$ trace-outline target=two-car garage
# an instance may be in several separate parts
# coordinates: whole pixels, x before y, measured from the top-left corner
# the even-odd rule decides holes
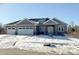
[[[10,23],[6,25],[7,30],[7,34],[13,34],[16,35],[14,34],[21,35],[33,35],[35,33],[36,25],[37,24],[39,23],[32,21],[31,21],[27,19],[23,19],[25,20],[21,20]]]
[[[17,28],[13,28],[9,27],[11,28],[7,28],[7,34],[16,34],[17,33],[19,35],[33,35],[34,31],[34,29],[32,28],[27,28],[23,27],[25,28],[21,27],[20,27],[16,29]]]

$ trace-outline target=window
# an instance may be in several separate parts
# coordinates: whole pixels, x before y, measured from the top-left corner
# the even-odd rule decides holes
[[[21,29],[23,28],[18,28]]]
[[[10,29],[12,28],[7,28]]]
[[[60,32],[60,28],[59,26],[59,30]]]
[[[62,30],[63,32],[63,28],[62,26]]]
[[[59,26],[58,30],[62,32],[63,30],[64,32],[64,27],[63,26]]]
[[[16,28],[11,28],[14,29]]]

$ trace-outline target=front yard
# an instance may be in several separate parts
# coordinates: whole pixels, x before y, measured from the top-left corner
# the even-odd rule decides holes
[[[17,49],[22,49],[22,51],[20,50],[18,51],[21,51],[22,54],[26,54],[26,53],[22,52],[25,51],[27,51],[25,52],[29,51],[27,54],[28,54],[30,53],[30,51],[33,52],[32,54],[34,54],[34,52],[38,52],[40,52],[36,54],[42,54],[40,53],[45,54],[79,54],[79,39],[75,38],[71,38],[67,36],[53,36],[49,37],[51,36],[42,35],[34,36],[20,35],[0,35],[0,50],[1,54],[3,50],[3,54],[5,54],[4,51],[7,51],[7,53],[6,53],[7,55],[9,50],[9,54],[13,53],[14,54],[19,54],[19,52],[18,53],[14,52],[16,53],[10,52],[11,50],[10,49],[14,50],[15,52],[16,50]],[[45,44],[49,44],[50,42],[51,46],[44,46]],[[5,50],[6,48],[7,50]]]

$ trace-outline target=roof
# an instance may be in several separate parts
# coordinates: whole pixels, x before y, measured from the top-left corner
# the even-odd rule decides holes
[[[12,25],[16,24],[20,21],[22,20],[17,20],[19,21],[12,22],[5,25]]]
[[[64,22],[59,20],[60,19],[55,18],[51,19],[59,23],[60,24],[67,24],[65,23]]]
[[[48,18],[32,18],[28,20],[37,22],[42,23],[50,19]]]
[[[50,19],[43,23],[44,24],[52,24],[50,25],[55,24],[60,24],[58,22],[52,19]]]
[[[22,24],[29,24],[29,23],[33,24],[37,24],[39,23],[28,19],[24,19],[20,21],[17,23],[17,25]]]
[[[27,19],[19,20],[11,23],[5,24],[7,25],[11,25],[18,24],[16,25],[23,24],[30,23],[37,24],[42,23],[42,24],[48,21],[49,20],[51,19],[49,18],[30,18],[32,19]],[[53,22],[61,24],[67,24],[63,22],[56,18],[54,18],[50,20],[54,21]]]

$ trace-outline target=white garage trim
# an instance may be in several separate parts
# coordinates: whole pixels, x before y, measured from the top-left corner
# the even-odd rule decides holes
[[[20,35],[33,35],[34,31],[32,28],[18,28],[17,34],[18,33]]]
[[[10,28],[12,27],[8,27],[7,30],[7,34],[15,34],[16,29],[14,27]]]

